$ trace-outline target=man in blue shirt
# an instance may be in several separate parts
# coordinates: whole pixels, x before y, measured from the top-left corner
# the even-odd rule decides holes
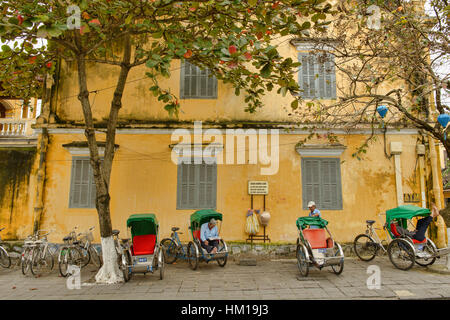
[[[321,213],[320,212],[316,207],[316,205],[314,201],[310,201],[308,204],[308,207],[310,210],[309,216],[314,217],[321,217]],[[308,228],[312,229],[316,229],[320,227],[316,226],[311,226]]]
[[[216,220],[213,217],[208,223],[204,223],[201,227],[200,234],[201,242],[201,246],[206,249],[208,253],[214,254],[217,253],[219,242],[218,238],[219,238]]]

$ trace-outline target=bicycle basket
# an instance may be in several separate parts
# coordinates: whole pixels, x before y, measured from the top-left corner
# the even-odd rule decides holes
[[[88,241],[92,243],[93,239],[94,241],[92,232],[86,232],[82,234],[81,233],[80,240],[81,241],[84,243]]]

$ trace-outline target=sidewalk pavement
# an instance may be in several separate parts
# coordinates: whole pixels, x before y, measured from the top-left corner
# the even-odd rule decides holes
[[[164,280],[159,280],[159,273],[143,275],[134,274],[130,282],[111,285],[99,285],[88,282],[97,273],[92,265],[82,270],[81,277],[82,284],[81,289],[69,290],[66,285],[66,279],[59,276],[57,264],[52,273],[36,278],[29,275],[23,276],[19,268],[7,269],[0,269],[0,299],[18,299],[22,300],[35,299],[75,300],[86,299],[108,299],[122,300],[133,299],[170,300],[226,300],[293,299],[297,300],[308,299],[450,299],[450,275],[430,272],[425,268],[416,265],[408,271],[402,271],[395,268],[386,256],[381,256],[368,263],[352,258],[346,258],[343,274],[336,276],[329,267],[320,270],[312,266],[308,277],[304,278],[299,274],[295,259],[283,259],[259,261],[256,266],[242,266],[230,259],[223,269],[214,262],[206,263],[200,261],[199,268],[195,271],[191,270],[186,262],[180,261],[172,265],[166,265]],[[367,280],[372,274],[367,272],[371,264],[380,267],[381,284],[380,289],[368,289]],[[446,261],[441,258],[440,265]]]

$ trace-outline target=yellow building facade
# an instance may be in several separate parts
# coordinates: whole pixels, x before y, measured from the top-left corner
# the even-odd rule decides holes
[[[295,221],[300,216],[308,215],[307,202],[314,201],[337,241],[350,242],[364,230],[367,218],[381,221],[378,214],[402,204],[429,206],[432,196],[443,203],[441,170],[433,175],[433,166],[439,166],[437,146],[430,143],[417,129],[404,127],[375,130],[376,141],[370,144],[361,161],[352,156],[371,133],[371,127],[362,127],[351,130],[321,128],[314,137],[303,145],[299,144],[308,134],[289,114],[292,97],[276,95],[276,89],[266,95],[264,108],[253,114],[245,113],[244,96],[235,96],[233,88],[218,81],[212,96],[202,97],[187,94],[186,74],[194,80],[193,71],[180,61],[175,61],[170,79],[160,79],[160,86],[180,96],[181,111],[178,119],[172,119],[148,89],[152,85],[145,75],[145,67],[135,69],[130,73],[124,94],[116,140],[117,148],[112,168],[110,191],[111,197],[111,215],[113,227],[126,235],[126,220],[132,213],[155,213],[160,223],[161,237],[169,236],[173,226],[181,227],[183,241],[189,240],[188,224],[190,215],[197,209],[212,208],[224,215],[221,234],[227,241],[244,241],[249,237],[245,232],[246,213],[251,204],[251,197],[248,193],[248,181],[268,181],[269,191],[265,198],[265,208],[272,215],[266,231],[273,243],[295,243],[297,236]],[[61,64],[56,75],[51,97],[33,129],[40,138],[29,176],[42,178],[29,184],[28,195],[33,205],[24,206],[20,223],[11,223],[1,210],[0,223],[9,227],[9,238],[22,238],[32,232],[34,222],[38,221],[40,229],[53,230],[48,239],[57,243],[76,226],[82,231],[96,225],[95,240],[99,242],[98,216],[92,200],[95,195],[87,159],[89,155],[83,128],[83,116],[78,98],[78,85],[75,65]],[[114,66],[91,65],[88,70],[88,85],[98,141],[104,141],[104,126],[108,113],[118,70]],[[178,162],[188,157],[181,153],[179,143],[192,147],[191,159],[197,158],[206,150],[210,150],[211,164],[184,166]],[[288,41],[280,42],[279,53],[297,60],[306,49]],[[254,195],[253,209],[264,209],[263,196]],[[334,74],[330,85],[343,85],[341,76]],[[325,135],[336,134],[339,141],[331,145]],[[337,95],[332,87],[326,97],[333,102]],[[267,157],[260,153],[262,143],[267,142]],[[208,80],[198,80],[197,86],[208,85]],[[437,195],[430,191],[436,185],[441,186]],[[216,142],[211,149],[204,149],[210,142]],[[2,208],[9,205],[2,201]]]

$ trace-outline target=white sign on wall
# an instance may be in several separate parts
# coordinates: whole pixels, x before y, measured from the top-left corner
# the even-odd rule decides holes
[[[269,190],[269,186],[267,181],[248,181],[248,194],[253,195],[267,195]]]

